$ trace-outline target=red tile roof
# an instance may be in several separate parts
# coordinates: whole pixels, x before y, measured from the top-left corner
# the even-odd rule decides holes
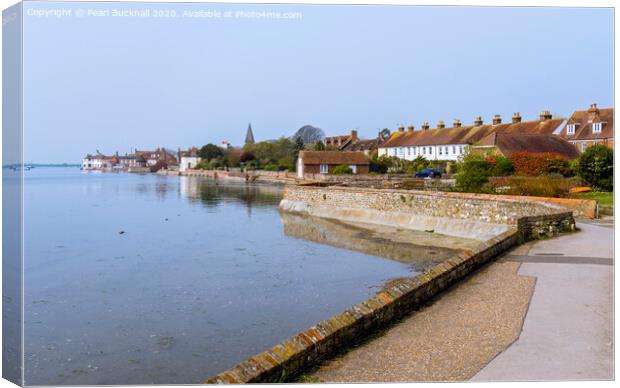
[[[495,146],[505,157],[511,157],[513,153],[525,151],[535,153],[547,153],[547,152],[560,154],[570,160],[578,157],[579,153],[575,146],[557,135],[533,134],[524,134],[500,132],[495,132],[490,134],[473,146],[473,148]]]
[[[406,146],[420,146],[437,145],[460,144],[473,144],[481,140],[485,137],[494,132],[500,132],[522,134],[552,134],[564,120],[560,119],[550,119],[542,121],[533,121],[492,125],[491,124],[476,126],[455,127],[449,128],[439,128],[424,130],[397,132],[393,133],[387,141],[379,147],[383,148]]]
[[[317,165],[321,164],[336,165],[370,165],[366,155],[362,152],[336,151],[299,151],[299,158],[301,158],[304,165]]]
[[[594,103],[591,108],[587,110],[579,110],[574,112],[568,120],[566,124],[562,129],[559,135],[569,141],[576,140],[591,140],[613,138],[614,136],[614,124],[613,120],[614,116],[614,108],[597,108]],[[602,131],[599,133],[594,133],[592,124],[598,122],[602,122]],[[570,124],[575,124],[576,126],[574,134],[568,134],[567,127]]]

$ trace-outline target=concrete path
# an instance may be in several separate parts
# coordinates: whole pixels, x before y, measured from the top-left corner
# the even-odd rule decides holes
[[[379,336],[320,366],[312,375],[325,382],[464,381],[546,380],[613,379],[613,225],[608,222],[577,223],[581,231],[552,240],[540,241],[518,247],[500,260],[486,267]]]
[[[536,277],[536,285],[521,335],[517,341],[474,376],[473,381],[541,380],[604,380],[613,379],[613,228],[608,224],[597,222],[592,224],[578,223],[580,233],[532,244],[524,256],[515,258],[523,262],[518,274]],[[511,255],[504,260],[516,259]]]

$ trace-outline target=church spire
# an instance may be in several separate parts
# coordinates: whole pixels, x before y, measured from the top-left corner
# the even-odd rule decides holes
[[[246,133],[245,144],[246,145],[250,145],[255,143],[254,135],[253,134],[252,130],[251,123],[249,123],[248,128]]]

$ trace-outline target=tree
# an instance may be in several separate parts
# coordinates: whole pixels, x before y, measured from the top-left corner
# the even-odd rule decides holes
[[[296,131],[292,137],[294,141],[301,139],[302,144],[312,144],[323,140],[325,136],[323,130],[319,128],[309,125],[305,125]]]
[[[583,179],[595,188],[602,190],[609,191],[613,190],[613,150],[603,145],[595,145],[588,148],[579,158],[578,173]]]
[[[200,150],[199,154],[202,160],[210,160],[216,158],[220,158],[224,156],[224,150],[217,146],[213,144],[209,143],[209,144],[204,145]]]
[[[314,147],[313,147],[315,151],[325,151],[325,146],[323,142],[321,141],[317,141],[314,145]]]
[[[456,175],[456,187],[459,191],[468,192],[482,192],[485,184],[487,184],[492,173],[493,166],[487,161],[483,155],[474,154],[470,153],[466,153],[457,165],[458,171]]]
[[[255,160],[255,155],[251,152],[247,151],[243,151],[240,155],[239,159],[241,163],[247,163],[248,161]]]
[[[379,133],[383,138],[387,138],[391,135],[391,131],[387,128],[383,128]]]

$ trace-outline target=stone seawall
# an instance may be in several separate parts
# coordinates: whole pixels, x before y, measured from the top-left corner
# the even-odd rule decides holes
[[[287,340],[238,364],[232,368],[204,381],[209,384],[281,382],[296,375],[320,361],[336,354],[372,332],[385,327],[395,320],[409,313],[477,268],[524,240],[553,236],[559,233],[576,230],[572,212],[560,206],[502,198],[481,198],[474,195],[386,190],[290,186],[286,188],[281,210],[310,215],[326,215],[330,218],[345,216],[356,218],[369,215],[374,217],[389,213],[403,213],[407,216],[389,218],[388,223],[396,221],[415,228],[422,225],[414,222],[406,222],[407,218],[439,218],[454,222],[469,223],[469,230],[480,237],[474,230],[482,224],[489,223],[500,226],[494,235],[436,265],[416,277],[392,280],[373,297],[350,308],[335,317],[325,320]],[[382,221],[376,220],[363,220],[377,223]],[[359,212],[372,209],[371,213]],[[443,223],[435,223],[447,229]]]

